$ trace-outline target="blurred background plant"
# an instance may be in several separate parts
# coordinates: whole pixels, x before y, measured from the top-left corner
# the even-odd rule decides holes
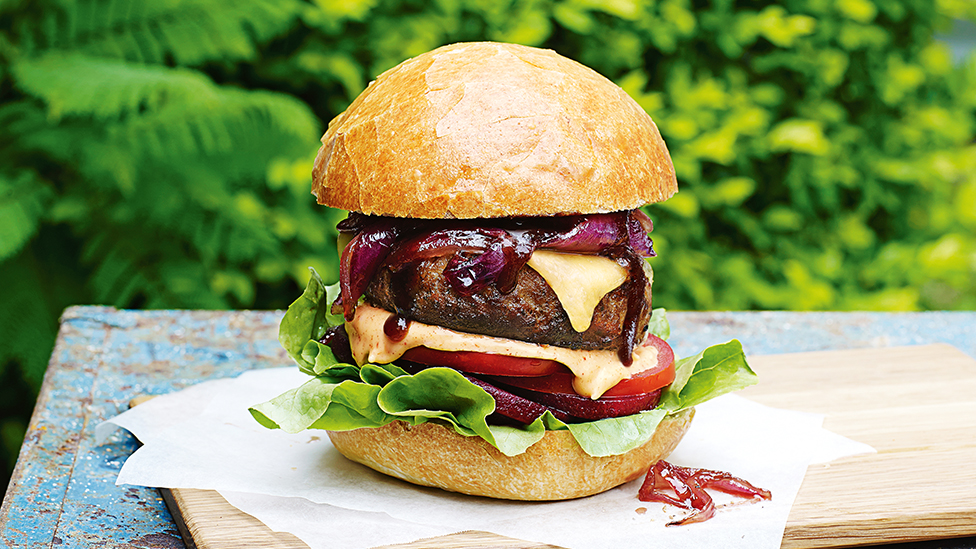
[[[344,215],[315,205],[309,191],[311,162],[325,124],[354,98],[376,74],[409,57],[450,42],[486,39],[549,47],[589,65],[622,85],[654,118],[671,148],[682,191],[674,199],[647,209],[656,223],[655,305],[676,309],[814,309],[871,310],[976,309],[976,59],[958,57],[937,35],[976,20],[976,4],[966,0],[793,0],[782,2],[659,0],[398,1],[394,0],[0,0],[0,481],[12,468],[55,338],[59,314],[71,304],[100,304],[123,308],[282,308],[298,295],[310,265],[335,280],[334,223]]]

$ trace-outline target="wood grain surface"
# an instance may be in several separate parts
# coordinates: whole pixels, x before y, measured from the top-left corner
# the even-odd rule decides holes
[[[824,428],[875,447],[877,454],[852,457],[810,467],[792,510],[784,536],[783,547],[820,547],[884,543],[971,536],[976,530],[976,361],[953,347],[944,344],[920,346],[752,357],[750,361],[762,382],[739,393],[755,401],[772,406],[826,414]]]
[[[750,363],[760,376],[761,383],[740,393],[744,396],[770,406],[826,414],[825,428],[872,446],[879,452],[810,466],[787,523],[782,548],[836,547],[914,541],[976,535],[976,406],[976,361],[949,345],[936,345],[760,356],[750,357]],[[212,549],[236,547],[303,548],[307,547],[291,534],[274,533],[257,520],[233,508],[216,492],[197,490],[173,490],[163,494],[190,548]],[[468,532],[393,546],[400,549],[553,548],[480,532]]]

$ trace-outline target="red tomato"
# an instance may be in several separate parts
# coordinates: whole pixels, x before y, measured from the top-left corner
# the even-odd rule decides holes
[[[443,351],[431,349],[424,347],[417,347],[409,350],[403,355],[404,359],[413,362],[430,366],[446,366],[468,373],[499,376],[529,377],[534,376],[545,376],[562,372],[569,372],[565,366],[557,362],[545,359],[527,358],[468,351]]]
[[[648,335],[648,339],[644,342],[644,346],[655,346],[658,351],[658,366],[639,373],[632,377],[621,381],[616,385],[603,394],[605,396],[630,395],[640,393],[648,393],[664,387],[672,383],[675,377],[674,358],[673,350],[664,340],[653,335]]]
[[[675,376],[673,351],[665,341],[650,334],[643,345],[656,347],[658,351],[658,362],[657,366],[650,368],[622,381],[604,393],[603,397],[628,396],[653,392],[668,385],[673,381]],[[490,381],[530,390],[555,394],[576,394],[572,384],[574,376],[571,372],[564,370],[540,377],[506,378],[498,377]]]

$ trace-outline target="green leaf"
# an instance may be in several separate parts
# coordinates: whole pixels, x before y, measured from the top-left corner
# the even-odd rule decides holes
[[[45,206],[49,201],[52,193],[50,188],[34,176],[24,172],[13,178],[8,178],[4,173],[0,173],[0,262],[17,254],[22,248],[38,231]]]
[[[303,294],[290,305],[284,316],[280,325],[278,339],[282,346],[304,371],[313,372],[324,367],[315,365],[319,355],[323,353],[323,361],[331,360],[334,364],[335,358],[325,345],[308,347],[310,343],[316,342],[323,337],[328,329],[341,324],[341,315],[332,314],[329,307],[338,295],[338,284],[326,287],[318,273],[312,269],[310,279]]]
[[[817,155],[824,155],[829,151],[830,145],[824,134],[823,126],[819,121],[798,119],[791,119],[782,122],[773,127],[768,137],[772,151],[793,151]]]
[[[569,430],[580,445],[589,455],[604,456],[626,453],[649,440],[664,417],[755,382],[755,374],[749,369],[739,343],[734,340],[726,344],[710,347],[695,357],[678,361],[676,365],[676,381],[665,392],[657,409],[628,416],[566,425],[548,412],[525,427],[489,426],[486,419],[495,409],[494,398],[453,369],[434,367],[410,375],[395,365],[365,365],[357,371],[362,382],[354,381],[356,366],[337,364],[316,381],[252,408],[252,414],[265,426],[279,426],[291,432],[295,429],[310,428],[337,430],[382,426],[396,418],[415,425],[430,421],[443,422],[463,436],[479,436],[507,455],[518,455],[543,438],[545,430]],[[653,313],[661,316],[656,325],[667,327],[663,309]],[[348,378],[340,381],[339,374]]]
[[[123,58],[131,61],[161,64],[174,61],[178,64],[199,64],[209,61],[217,62],[255,60],[257,45],[284,31],[293,21],[304,5],[294,0],[254,0],[244,3],[227,0],[163,0],[147,3],[136,0],[119,0],[107,5],[91,0],[82,0],[59,5],[41,5],[42,9],[27,13],[31,24],[22,25],[17,37],[24,39],[19,45],[28,51],[56,47],[60,49],[82,51],[93,56]]]
[[[380,393],[378,400],[380,407],[387,413],[400,417],[438,419],[451,424],[458,433],[466,436],[477,435],[494,444],[493,436],[486,422],[485,418],[495,410],[495,400],[486,392],[469,381],[461,374],[453,369],[436,367],[426,369],[412,375],[398,377],[387,384]]]
[[[577,441],[587,454],[598,457],[623,454],[647,442],[653,435],[658,426],[668,412],[660,408],[622,417],[610,418],[582,423],[569,424],[568,428],[573,434]]]
[[[301,432],[310,426],[324,414],[331,401],[332,393],[338,385],[315,377],[298,387],[282,394],[265,403],[253,406],[249,410],[254,418],[265,427],[272,428],[280,428],[290,433]]]
[[[759,380],[748,364],[740,342],[736,339],[726,343],[709,347],[696,355],[676,361],[676,378],[663,393],[658,407],[672,413],[686,409],[721,395],[755,384]]]
[[[0,374],[12,374],[12,381],[3,393],[8,394],[17,387],[30,386],[26,394],[16,393],[16,399],[10,399],[8,410],[13,410],[17,399],[23,399],[26,414],[25,423],[30,417],[31,406],[42,383],[58,331],[59,316],[69,303],[62,302],[63,291],[70,281],[67,277],[46,278],[51,275],[29,250],[24,250],[20,253],[0,262],[0,319],[0,333],[5,334],[0,340]],[[27,384],[18,382],[17,369],[22,373],[22,379]],[[62,283],[53,287],[49,284],[52,280]]]
[[[541,417],[530,424],[520,427],[504,425],[489,425],[496,446],[505,456],[514,456],[524,453],[529,447],[538,442],[545,436],[546,427]]]
[[[562,26],[578,34],[589,34],[595,26],[595,22],[591,15],[579,7],[566,3],[559,3],[555,5],[552,14],[553,18]]]
[[[396,418],[385,413],[376,403],[381,387],[347,380],[336,384],[326,378],[314,377],[300,387],[286,392],[267,402],[253,406],[249,410],[253,417],[262,425],[268,428],[279,428],[290,433],[296,433],[311,428],[341,431],[367,427],[371,428],[383,426]]]
[[[336,402],[332,402],[321,417],[308,427],[310,429],[317,429],[333,431],[344,431],[362,428],[372,428],[380,426],[376,424],[376,421],[359,412],[359,409],[354,409],[340,404]]]
[[[381,365],[369,364],[365,364],[360,368],[359,375],[363,382],[370,384],[381,386],[385,386],[390,381],[400,376],[408,375],[405,371],[393,364]]]
[[[649,333],[658,337],[666,341],[670,336],[670,326],[666,314],[666,309],[662,308],[654,308],[648,323],[648,329]]]
[[[381,426],[392,421],[397,418],[387,413],[379,406],[380,394],[382,390],[380,386],[349,381],[343,381],[332,394],[332,401],[350,410],[355,411],[357,415],[363,419],[363,424],[354,426],[338,424],[335,417],[324,416],[320,421],[331,421],[329,430],[345,430],[368,426]]]
[[[304,364],[312,364],[311,373],[315,375],[320,375],[335,365],[337,361],[331,348],[315,340],[309,340],[301,352],[301,358]]]
[[[792,47],[799,37],[805,36],[813,33],[816,27],[816,19],[803,15],[787,15],[786,9],[778,5],[769,5],[759,13],[757,20],[758,29],[770,42],[781,47]]]
[[[51,117],[76,116],[92,116],[103,119],[119,119],[126,116],[155,111],[167,105],[195,102],[214,104],[218,101],[219,89],[203,74],[186,68],[147,65],[121,60],[92,57],[75,52],[53,52],[37,58],[25,58],[11,66],[21,88],[46,102]]]
[[[747,199],[753,195],[757,186],[755,181],[747,177],[734,177],[722,180],[714,187],[710,199],[718,201],[731,206],[739,206]]]

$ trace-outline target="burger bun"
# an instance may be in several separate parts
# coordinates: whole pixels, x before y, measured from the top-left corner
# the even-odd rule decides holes
[[[412,483],[471,495],[513,500],[564,500],[597,494],[637,478],[646,473],[650,466],[669,455],[689,428],[693,415],[692,408],[664,418],[649,441],[624,454],[598,457],[586,454],[569,431],[547,431],[542,439],[520,455],[506,456],[479,436],[466,437],[439,423],[429,422],[414,426],[398,420],[379,428],[368,428],[346,431],[329,431],[328,435],[336,449],[346,457],[380,472]]]

